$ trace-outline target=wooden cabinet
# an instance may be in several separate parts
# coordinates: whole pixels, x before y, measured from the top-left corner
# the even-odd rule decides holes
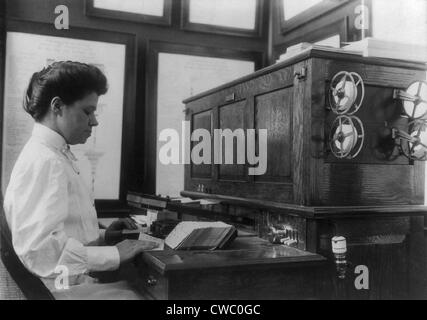
[[[395,96],[396,90],[405,90],[415,81],[426,80],[426,64],[378,58],[368,58],[344,53],[309,50],[291,59],[186,100],[187,118],[194,128],[208,128],[213,138],[217,129],[267,129],[267,169],[263,175],[249,175],[250,164],[247,157],[244,165],[223,165],[213,163],[209,165],[190,164],[185,167],[185,189],[181,195],[197,199],[209,198],[221,201],[223,213],[237,223],[248,221],[261,237],[268,238],[273,226],[283,227],[289,237],[286,242],[288,246],[323,255],[332,263],[334,259],[331,248],[331,237],[343,236],[347,239],[349,267],[346,280],[337,282],[336,272],[323,270],[321,278],[316,278],[317,298],[378,299],[425,298],[427,287],[424,230],[424,216],[427,210],[424,204],[425,162],[412,160],[404,155],[392,133],[398,131],[409,132],[412,119],[404,114],[403,103]],[[347,115],[357,124],[355,148],[360,151],[347,158],[333,149],[337,133],[335,126],[343,118],[331,109],[331,85],[340,100],[335,76],[344,72],[353,76],[357,88],[355,96],[360,108]],[[356,266],[366,266],[370,273],[370,290],[357,290],[354,285]],[[233,157],[243,152],[234,140]],[[336,145],[344,147],[340,137]],[[356,144],[363,135],[363,144]],[[256,146],[260,138],[257,134]]]
[[[410,160],[403,155],[386,158],[386,152],[379,147],[382,133],[393,127],[407,127],[409,121],[402,116],[402,102],[393,98],[394,89],[406,89],[413,81],[426,79],[426,65],[393,60],[369,58],[352,55],[311,50],[290,60],[264,69],[246,77],[186,100],[187,119],[192,125],[192,130],[203,128],[209,131],[214,141],[214,129],[244,130],[246,141],[239,147],[236,138],[233,143],[233,164],[224,164],[224,156],[221,165],[214,162],[214,142],[211,149],[211,164],[189,164],[185,170],[185,190],[295,204],[309,206],[415,205],[424,203],[424,163]],[[359,155],[353,159],[338,159],[331,153],[329,141],[331,128],[337,116],[329,108],[328,96],[330,83],[334,76],[341,71],[354,72],[363,78],[365,95],[360,109],[355,115],[360,119],[365,131],[363,146]],[[248,129],[267,129],[267,171],[261,175],[248,175],[248,170],[251,166],[244,154],[247,149]],[[246,158],[243,165],[237,162],[239,156]],[[256,131],[256,147],[259,141],[259,131]]]

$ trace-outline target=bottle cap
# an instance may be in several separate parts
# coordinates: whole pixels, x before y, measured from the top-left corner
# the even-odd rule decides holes
[[[332,250],[334,254],[343,254],[347,252],[347,246],[345,237],[339,236],[337,236],[332,238]]]

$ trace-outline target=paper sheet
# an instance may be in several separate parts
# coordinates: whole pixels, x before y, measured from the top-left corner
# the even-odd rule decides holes
[[[157,251],[164,250],[164,246],[165,242],[163,239],[156,238],[149,235],[145,233],[140,233],[138,240],[145,241],[149,241],[154,242],[158,244],[158,247],[154,249],[153,250],[153,251]]]

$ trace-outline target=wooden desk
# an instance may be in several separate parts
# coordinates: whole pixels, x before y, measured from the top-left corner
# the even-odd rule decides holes
[[[139,286],[154,299],[177,299],[181,300],[202,299],[206,300],[215,299],[279,299],[316,298],[315,284],[322,266],[326,266],[326,259],[320,255],[280,245],[273,245],[268,242],[257,237],[238,237],[228,250],[216,251],[177,251],[171,250],[146,252],[137,258],[137,265],[140,276]]]

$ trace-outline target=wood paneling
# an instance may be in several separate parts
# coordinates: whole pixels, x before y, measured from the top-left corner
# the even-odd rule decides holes
[[[208,110],[200,113],[192,114],[192,123],[193,127],[191,129],[191,133],[198,129],[204,129],[211,133],[211,138],[213,134],[212,122],[213,120],[212,115],[212,111]],[[212,178],[212,164],[200,164],[200,165],[191,164],[191,176],[194,178]],[[200,142],[192,142],[192,150],[194,146]],[[212,163],[212,155],[211,157],[211,163]],[[211,149],[211,155],[213,154]]]
[[[263,175],[254,177],[256,181],[285,182],[292,182],[291,160],[292,148],[292,111],[293,87],[289,87],[257,96],[255,98],[255,122],[254,129],[258,130],[263,129],[267,130],[267,172]],[[259,145],[259,137],[256,143],[256,147]],[[259,149],[256,153],[259,155]]]
[[[190,113],[197,113],[208,108],[214,109],[214,114],[218,114],[218,120],[214,120],[214,128],[225,128],[260,129],[265,126],[271,127],[275,124],[276,130],[270,130],[270,141],[271,145],[267,146],[268,173],[259,177],[249,176],[246,167],[240,166],[240,172],[236,170],[239,166],[235,165],[224,175],[224,166],[218,167],[218,172],[214,170],[214,179],[209,180],[191,179],[186,167],[185,180],[185,190],[196,190],[201,183],[209,192],[237,196],[247,196],[257,199],[292,201],[293,194],[292,189],[292,172],[290,168],[292,153],[291,149],[293,114],[287,112],[295,109],[292,104],[295,99],[294,95],[293,68],[284,68],[259,76],[251,75],[249,81],[234,81],[235,85],[222,86],[187,100],[187,108]],[[234,103],[227,102],[227,97],[234,97]],[[237,106],[231,115],[229,110]],[[273,101],[274,107],[268,102]],[[187,115],[188,120],[192,119]],[[224,115],[224,107],[226,111]]]
[[[294,63],[288,62],[270,67],[187,100],[187,108],[195,112],[203,106],[221,106],[231,93],[239,99],[247,99],[246,117],[241,116],[241,107],[238,103],[227,106],[237,107],[233,114],[230,110],[225,118],[233,116],[235,120],[225,123],[235,129],[237,122],[242,128],[246,128],[243,118],[247,118],[247,125],[256,128],[265,126],[268,131],[268,167],[266,175],[248,178],[246,183],[235,184],[213,180],[204,182],[212,192],[222,195],[253,198],[281,202],[290,200],[292,204],[308,206],[362,206],[385,205],[415,205],[424,203],[423,190],[424,169],[421,164],[412,162],[398,153],[396,158],[391,159],[379,156],[375,142],[382,139],[382,130],[391,127],[406,129],[408,120],[402,117],[400,102],[393,99],[393,89],[406,87],[409,83],[425,77],[426,67],[421,64],[411,64],[394,60],[368,58],[314,50],[294,58]],[[361,108],[353,115],[360,119],[365,129],[365,140],[360,154],[353,159],[338,159],[329,150],[329,140],[332,123],[338,117],[330,110],[327,98],[332,77],[339,71],[358,72],[365,83],[365,95]],[[195,191],[194,186],[202,182],[189,180],[185,186],[187,191]],[[298,77],[305,70],[306,77]]]
[[[309,182],[310,178],[310,166],[308,154],[310,154],[309,145],[311,134],[311,114],[310,110],[312,109],[311,102],[311,81],[308,79],[299,80],[296,76],[294,82],[295,87],[293,101],[293,119],[292,136],[293,134],[292,159],[294,176],[293,177],[293,203],[300,205],[309,205],[311,196],[309,190],[310,186]],[[312,74],[311,61],[308,60],[297,63],[294,67],[294,72],[300,72],[306,67],[307,73]]]
[[[223,134],[221,146],[221,156],[218,175],[218,180],[245,181],[246,179],[246,174],[245,161],[246,157],[245,152],[246,148],[245,129],[245,111],[246,100],[241,101],[218,107],[219,129],[223,130]],[[233,158],[228,160],[232,160],[232,164],[227,164],[227,159],[228,158]],[[229,146],[232,140],[232,148]],[[244,164],[237,164],[242,162]],[[228,130],[225,133],[224,130]]]
[[[415,196],[415,184],[416,178],[414,170],[412,166],[365,165],[339,164],[325,164],[323,175],[324,179],[321,183],[322,200],[322,204],[327,204],[332,202],[336,205],[353,205],[357,203],[363,203],[364,205],[393,204],[423,204],[424,200]]]

